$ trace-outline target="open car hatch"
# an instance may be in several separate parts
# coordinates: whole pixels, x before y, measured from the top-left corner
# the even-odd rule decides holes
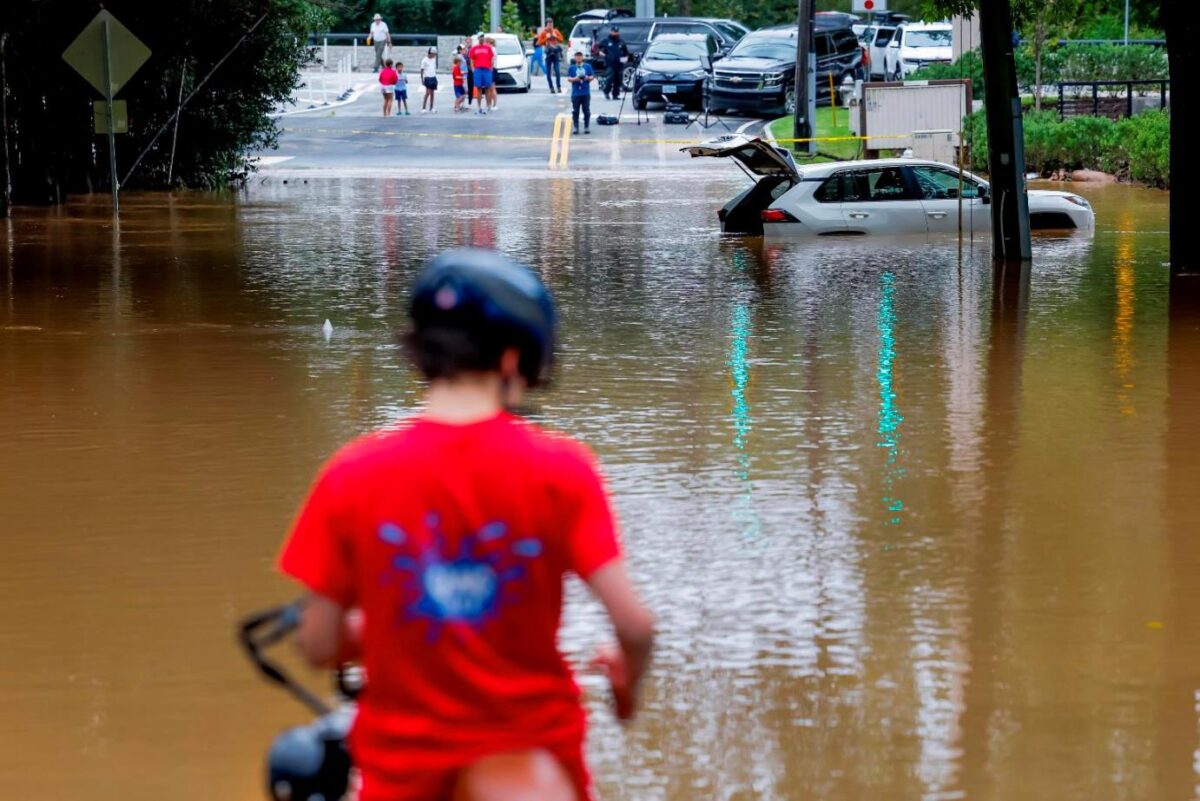
[[[698,144],[680,149],[694,157],[733,157],[751,173],[757,176],[784,178],[794,182],[800,179],[797,167],[790,153],[784,149],[774,146],[760,138],[736,134],[723,136]]]

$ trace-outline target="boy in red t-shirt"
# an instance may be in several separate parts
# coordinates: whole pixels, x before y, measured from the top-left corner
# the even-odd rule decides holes
[[[452,70],[452,75],[453,89],[455,98],[454,102],[453,111],[458,112],[466,110],[464,107],[464,102],[466,98],[466,90],[464,84],[464,73],[462,65],[463,59],[462,55],[455,55]]]
[[[555,314],[551,299],[535,273],[487,250],[457,250],[432,259],[415,283],[411,309],[413,327],[406,344],[414,363],[429,382],[422,411],[402,424],[362,437],[340,450],[322,470],[283,549],[280,567],[311,590],[297,637],[301,652],[316,666],[361,658],[368,677],[349,744],[361,777],[360,801],[434,801],[515,798],[543,801],[587,801],[591,792],[583,752],[586,722],[578,688],[556,644],[566,573],[580,575],[609,612],[619,642],[592,661],[608,674],[619,718],[631,718],[651,647],[654,620],[641,603],[626,570],[610,505],[589,450],[566,437],[548,433],[505,411],[519,403],[526,388],[544,382],[552,362]]]

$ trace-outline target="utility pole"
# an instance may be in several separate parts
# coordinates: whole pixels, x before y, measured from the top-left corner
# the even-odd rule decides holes
[[[489,6],[491,19],[490,32],[499,32],[501,27],[502,0],[490,0]]]
[[[1010,0],[981,0],[979,7],[984,84],[987,101],[985,105],[988,138],[990,191],[992,205],[993,259],[997,261],[1023,261],[1031,259],[1031,240],[1027,193],[1025,186],[1022,108],[1015,74],[1014,41]]]
[[[796,63],[793,84],[794,105],[793,118],[793,140],[807,140],[806,149],[810,156],[816,156],[815,127],[815,56],[813,25],[815,6],[814,0],[798,0],[797,43]],[[800,150],[801,141],[793,142],[793,151]]]

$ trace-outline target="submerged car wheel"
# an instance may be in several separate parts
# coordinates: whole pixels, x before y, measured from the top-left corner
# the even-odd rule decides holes
[[[785,100],[784,104],[785,108],[785,113],[788,114],[794,115],[796,111],[796,95],[794,89],[788,89],[785,94]]]

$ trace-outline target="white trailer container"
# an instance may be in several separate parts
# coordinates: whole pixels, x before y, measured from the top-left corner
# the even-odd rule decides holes
[[[866,137],[864,149],[869,157],[877,156],[881,150],[902,150],[917,147],[914,132],[950,132],[950,141],[941,145],[956,148],[960,145],[959,134],[963,119],[972,109],[971,85],[969,80],[961,80],[871,83],[863,85],[863,98],[859,108],[856,133]],[[933,143],[926,141],[920,146],[929,148]]]

